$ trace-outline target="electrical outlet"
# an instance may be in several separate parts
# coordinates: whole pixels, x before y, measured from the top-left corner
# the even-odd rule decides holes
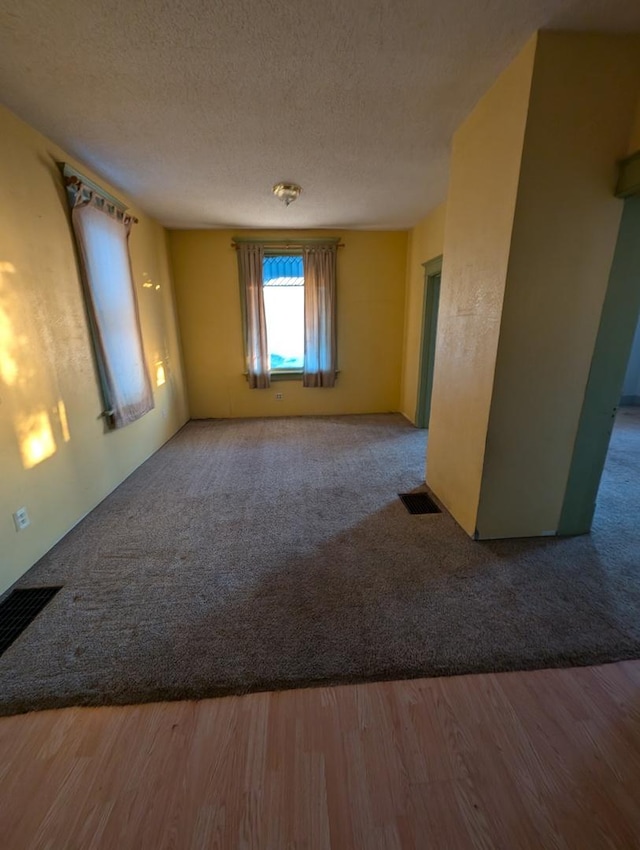
[[[276,400],[282,400],[283,398],[283,394],[281,393],[276,393]]]
[[[17,531],[23,530],[30,525],[30,521],[26,507],[21,507],[13,514],[13,518],[16,530]]]

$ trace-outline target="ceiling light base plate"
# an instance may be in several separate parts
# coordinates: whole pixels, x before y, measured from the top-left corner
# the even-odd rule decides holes
[[[273,186],[273,194],[281,200],[288,206],[299,197],[302,190],[298,184],[281,182]]]

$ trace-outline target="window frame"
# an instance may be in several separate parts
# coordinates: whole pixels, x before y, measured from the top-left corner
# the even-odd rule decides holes
[[[304,247],[312,245],[323,245],[332,244],[338,249],[344,247],[341,237],[335,236],[316,238],[289,239],[285,237],[281,239],[277,238],[268,238],[264,239],[233,235],[231,239],[231,247],[237,251],[241,245],[247,243],[261,246],[263,253],[263,258],[270,256],[283,256],[287,255],[304,256]],[[269,369],[269,382],[288,381],[303,381],[304,375],[304,365],[303,368],[294,370],[288,369],[273,370]],[[244,292],[241,285],[240,298],[241,327],[246,328],[247,318],[247,309]],[[245,335],[243,331],[243,352],[245,361],[247,356]],[[241,373],[249,381],[249,373],[246,367]],[[341,374],[341,369],[335,368],[335,378]]]
[[[142,329],[139,306],[133,274],[129,244],[129,229],[139,220],[129,213],[126,205],[67,163],[57,163],[61,171],[68,201],[70,227],[77,260],[93,357],[103,410],[101,414],[108,431],[119,429],[139,419],[155,408],[155,398],[149,372],[149,366]],[[76,210],[90,206],[105,218],[105,222],[118,222],[125,230],[117,234],[121,263],[117,279],[120,293],[126,296],[117,309],[128,323],[138,372],[138,393],[132,397],[113,356],[113,315],[105,311],[102,297],[106,288],[100,275],[96,276],[86,257],[95,256],[95,243],[87,238],[86,224],[80,228],[76,221]]]

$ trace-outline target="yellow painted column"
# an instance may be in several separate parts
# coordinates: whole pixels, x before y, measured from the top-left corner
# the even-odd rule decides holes
[[[426,481],[468,533],[481,538],[552,535],[558,530],[622,212],[622,203],[614,197],[617,160],[627,152],[640,85],[640,42],[637,37],[566,33],[541,33],[530,41],[455,135],[445,234],[443,277]]]
[[[532,75],[537,41],[534,37],[488,92],[454,136],[449,193],[447,203],[435,367],[428,444],[427,483],[470,535],[475,532],[502,310]]]

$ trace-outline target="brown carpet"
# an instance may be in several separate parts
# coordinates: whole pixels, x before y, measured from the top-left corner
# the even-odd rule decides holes
[[[0,659],[0,714],[71,705],[93,705],[190,698],[326,683],[598,663],[640,656],[640,411],[628,409],[620,413],[604,478],[593,534],[579,538],[473,543],[447,514],[411,516],[396,496],[422,484],[426,437],[395,414],[301,419],[192,422],[113,493],[20,581],[19,586],[62,584],[64,588]]]

